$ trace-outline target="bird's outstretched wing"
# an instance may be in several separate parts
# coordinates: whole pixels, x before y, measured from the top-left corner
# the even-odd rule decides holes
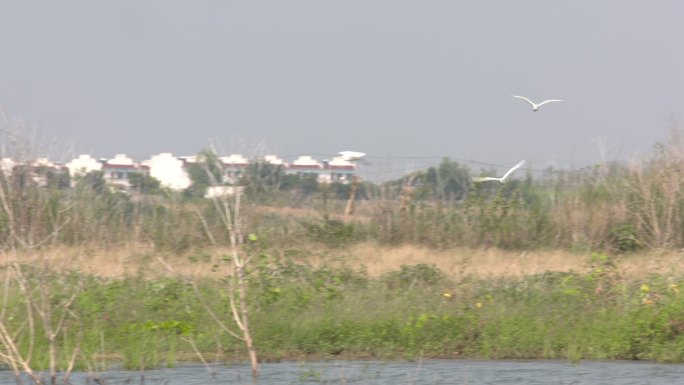
[[[531,106],[536,107],[535,103],[528,99],[528,98],[521,96],[515,95],[511,95],[512,97],[517,98],[524,100],[530,104]]]
[[[492,177],[474,177],[471,179],[475,182],[491,181],[492,180],[500,181],[500,178]]]
[[[546,100],[538,104],[538,106],[541,106],[547,103],[552,102],[560,102],[564,100],[559,100],[553,99],[551,100]]]
[[[520,167],[525,164],[525,160],[521,160],[520,162],[507,171],[501,179],[501,180],[505,180],[510,174]]]

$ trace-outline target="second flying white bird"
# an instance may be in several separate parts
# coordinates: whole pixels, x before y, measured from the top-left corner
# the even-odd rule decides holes
[[[521,160],[521,161],[506,172],[501,178],[491,177],[473,177],[473,181],[476,182],[490,181],[495,180],[501,182],[499,183],[504,183],[508,176],[516,170],[525,164],[525,160]]]

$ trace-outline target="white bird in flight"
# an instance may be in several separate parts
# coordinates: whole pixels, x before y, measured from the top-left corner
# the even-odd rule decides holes
[[[525,164],[525,160],[521,160],[521,161],[506,172],[501,178],[491,177],[473,177],[473,181],[475,182],[479,182],[495,180],[501,182],[499,183],[504,183],[507,177],[513,172]]]
[[[512,95],[512,97],[517,98],[524,100],[530,104],[533,108],[533,112],[536,112],[539,108],[541,106],[547,103],[552,102],[559,102],[564,101],[555,99],[546,100],[538,104],[537,104],[533,102],[529,99],[525,97],[522,96]]]

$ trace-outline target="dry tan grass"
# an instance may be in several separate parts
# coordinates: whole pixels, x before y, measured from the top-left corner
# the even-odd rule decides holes
[[[188,255],[181,256],[157,252],[150,247],[138,245],[113,249],[81,247],[77,248],[59,248],[20,254],[16,256],[8,255],[0,255],[0,260],[4,263],[15,260],[21,263],[38,265],[48,263],[51,268],[67,271],[76,271],[108,277],[119,277],[127,275],[134,275],[142,272],[146,275],[152,277],[170,274],[159,259],[167,260],[174,270],[185,275],[198,276],[212,274],[211,263],[205,262],[192,262]]]
[[[396,247],[384,247],[369,243],[364,243],[347,248],[339,249],[322,248],[311,245],[298,245],[296,260],[314,265],[330,264],[335,265],[343,264],[355,268],[364,267],[371,276],[377,276],[385,272],[398,269],[402,265],[433,264],[448,275],[455,278],[470,275],[482,277],[522,276],[550,271],[586,271],[589,267],[589,253],[576,253],[560,250],[543,250],[516,252],[493,249],[469,249],[461,248],[439,251],[408,245]],[[141,271],[148,276],[168,275],[169,271],[164,266],[160,258],[171,266],[176,273],[192,276],[219,276],[222,272],[212,272],[212,265],[218,261],[220,256],[229,253],[226,249],[210,250],[211,260],[192,260],[192,254],[178,255],[157,252],[146,246],[132,246],[113,249],[75,248],[62,248],[16,256],[20,262],[35,264],[47,262],[53,267],[62,270],[76,270],[97,275],[114,277],[137,274]],[[637,277],[655,273],[678,275],[684,273],[684,251],[650,251],[637,254],[617,256],[618,268],[629,276]],[[8,255],[1,255],[0,261],[7,262],[14,258]]]
[[[574,271],[583,272],[589,269],[590,253],[577,253],[561,250],[542,250],[515,252],[496,249],[467,249],[463,248],[441,251],[437,251],[411,246],[404,246],[393,248],[380,248],[369,245],[360,245],[348,251],[358,263],[364,264],[372,276],[398,268],[402,264],[413,264],[422,263],[433,264],[452,277],[471,275],[481,277],[521,276],[542,273],[548,271]],[[635,277],[656,273],[675,275],[684,274],[684,251],[649,251],[636,254],[615,256],[618,269],[627,275]]]

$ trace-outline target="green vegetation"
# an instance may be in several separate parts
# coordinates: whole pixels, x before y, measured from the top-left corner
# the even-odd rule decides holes
[[[684,277],[651,276],[647,281],[629,281],[616,270],[610,257],[601,254],[590,257],[590,274],[548,273],[516,279],[508,278],[485,280],[470,278],[453,281],[431,265],[403,266],[378,278],[371,278],[364,271],[343,267],[315,267],[262,254],[249,275],[251,323],[257,349],[264,360],[311,356],[375,357],[392,358],[440,357],[600,359],[638,359],[681,362],[684,358],[684,295],[679,293]],[[22,271],[35,288],[39,285],[49,288],[55,311],[72,292],[76,294],[58,341],[60,368],[66,367],[73,346],[80,346],[82,353],[77,361],[77,368],[104,368],[104,362],[122,361],[127,368],[173,365],[180,360],[195,359],[190,344],[191,340],[207,358],[220,353],[223,359],[245,359],[245,349],[241,342],[222,332],[203,307],[190,284],[179,278],[144,279],[143,275],[110,279],[74,274],[52,274],[22,265]],[[32,366],[38,369],[47,367],[47,339],[39,334],[31,346],[30,329],[19,327],[29,319],[24,302],[19,294],[6,306],[6,325],[20,331],[17,340],[22,350],[33,349]],[[222,279],[206,279],[198,286],[200,296],[224,321],[231,318]],[[18,286],[10,284],[10,290],[19,290]]]
[[[133,190],[125,192],[110,187],[98,171],[71,179],[20,167],[0,176],[0,244],[7,263],[0,267],[0,361],[18,372],[49,368],[52,376],[73,364],[76,368],[102,370],[113,360],[131,369],[173,364],[181,360],[219,356],[223,359],[246,358],[245,336],[229,334],[248,321],[256,349],[263,360],[305,356],[392,357],[568,358],[646,359],[684,362],[684,302],[680,290],[684,277],[656,275],[641,280],[621,274],[612,256],[651,250],[674,250],[684,247],[684,158],[675,141],[657,147],[653,159],[632,165],[604,164],[572,172],[547,171],[501,184],[472,184],[469,168],[445,158],[440,165],[382,185],[363,183],[357,191],[357,209],[352,217],[342,217],[350,186],[320,184],[310,176],[285,175],[279,167],[254,163],[233,181],[245,187],[242,200],[204,200],[205,189],[223,176],[215,155],[204,151],[198,157],[207,160],[188,169],[195,185],[185,193],[166,191],[151,177],[132,177]],[[363,265],[348,266],[326,259],[326,251],[314,255],[315,265],[293,258],[311,245],[323,250],[341,250],[358,242],[387,246],[410,244],[438,249],[491,247],[510,250],[565,249],[588,255],[589,272],[551,272],[519,278],[460,278],[456,280],[430,264],[404,265],[377,277],[366,274]],[[133,249],[141,246],[169,260],[182,258],[207,268],[200,279],[191,280],[177,272],[161,279],[159,274],[103,277],[79,273],[79,266],[57,270],[46,255],[61,248],[81,250]],[[231,308],[238,297],[245,305],[243,313]],[[42,263],[21,264],[39,254]],[[143,252],[131,259],[150,258]],[[230,247],[229,257],[219,251]]]
[[[678,146],[658,144],[653,159],[633,164],[603,164],[574,171],[538,170],[505,183],[472,183],[470,168],[445,158],[438,166],[380,185],[364,182],[356,192],[357,202],[354,216],[339,224],[350,191],[349,186],[338,183],[319,184],[313,176],[285,175],[281,167],[255,162],[234,182],[244,186],[243,208],[249,219],[244,232],[266,233],[271,242],[287,246],[296,238],[335,246],[371,241],[384,245],[412,244],[442,249],[458,246],[499,248],[512,250],[559,249],[578,251],[634,252],[643,249],[674,249],[684,247],[684,189],[684,159]],[[214,234],[221,233],[222,224],[213,204],[203,198],[206,188],[221,177],[215,154],[206,151],[197,156],[208,163],[195,163],[188,169],[194,185],[186,192],[165,191],[152,177],[134,176],[130,181],[133,187],[127,194],[110,188],[98,171],[72,180],[50,174],[41,186],[21,166],[1,179],[7,205],[0,212],[0,241],[6,244],[10,239],[32,248],[65,245],[97,248],[118,245],[147,244],[158,249],[183,253],[190,249],[213,246],[206,227]],[[309,214],[291,217],[289,209],[304,210]]]

